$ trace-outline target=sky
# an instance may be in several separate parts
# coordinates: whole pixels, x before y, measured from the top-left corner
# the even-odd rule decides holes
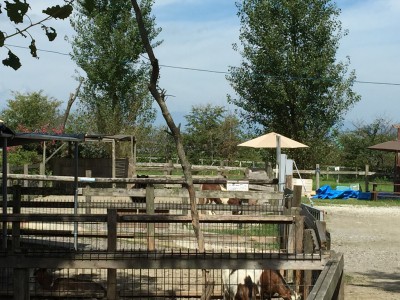
[[[167,91],[168,97],[167,104],[176,123],[185,122],[184,116],[189,114],[193,106],[209,104],[224,106],[233,113],[235,106],[227,103],[226,96],[235,94],[225,77],[229,66],[239,66],[241,59],[240,54],[232,49],[232,43],[239,43],[239,33],[240,25],[234,0],[156,0],[153,9],[157,25],[163,29],[159,37],[164,42],[154,50],[161,66],[159,86]],[[336,2],[341,11],[340,20],[344,29],[350,32],[340,42],[337,57],[341,61],[350,56],[350,69],[356,70],[357,80],[353,88],[361,97],[361,101],[351,108],[345,117],[345,125],[349,126],[354,123],[368,124],[378,118],[383,118],[394,123],[400,123],[400,117],[397,112],[400,92],[400,61],[399,57],[400,41],[400,0],[337,0]],[[46,51],[38,51],[39,59],[32,58],[28,50],[17,46],[27,47],[31,40],[17,37],[7,40],[6,44],[21,58],[22,67],[17,71],[1,65],[0,96],[0,109],[5,109],[7,99],[12,99],[12,92],[28,93],[42,90],[43,94],[67,103],[70,93],[75,91],[78,84],[76,78],[78,74],[84,74],[69,57],[72,48],[65,38],[74,34],[69,22],[57,20],[46,24],[57,29],[58,37],[54,42],[48,42],[41,28],[37,26],[31,30],[31,34],[35,37],[37,48]],[[33,21],[39,20],[42,7],[32,0],[32,9],[30,16]],[[0,16],[0,30],[11,32],[12,26],[3,12]],[[4,59],[8,51],[3,46],[0,50],[0,58]],[[165,124],[159,113],[156,123]],[[207,70],[196,71],[188,69]]]

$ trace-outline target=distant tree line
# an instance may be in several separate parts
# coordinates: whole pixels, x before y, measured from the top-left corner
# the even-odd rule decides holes
[[[239,143],[255,137],[258,133],[253,129],[247,127],[241,118],[221,106],[208,104],[205,105],[193,106],[189,114],[185,116],[186,123],[181,129],[185,144],[187,154],[192,164],[200,164],[202,160],[223,160],[228,164],[234,161],[261,161],[275,163],[275,149],[254,149],[246,147],[236,147]],[[316,164],[325,165],[337,165],[349,167],[364,167],[367,163],[372,170],[390,171],[393,167],[394,158],[392,153],[371,150],[366,147],[386,141],[396,139],[397,132],[393,127],[391,121],[384,118],[378,118],[369,123],[360,122],[352,124],[352,128],[333,132],[328,156],[316,155],[306,164],[295,161],[300,169],[313,169]],[[42,132],[49,133],[61,133],[60,126],[63,114],[61,107],[61,102],[45,95],[40,91],[25,94],[13,93],[13,99],[8,99],[6,107],[0,112],[0,118],[11,128],[17,131]],[[177,156],[173,140],[166,126],[148,124],[135,130],[135,137],[137,141],[137,155],[143,157],[158,157],[164,161],[175,160]],[[36,163],[42,160],[43,145],[25,145],[11,149],[10,160],[13,164]],[[96,133],[96,123],[85,117],[87,113],[76,110],[71,113],[69,120],[63,132],[68,133]],[[111,157],[111,150],[109,145],[105,144],[82,143],[80,147],[80,156],[90,158]],[[130,157],[129,146],[118,147],[118,157]],[[46,150],[49,157],[57,148],[59,144],[48,143]],[[307,149],[283,149],[282,153],[287,153],[291,159],[293,152],[307,151]],[[59,151],[56,156],[68,156],[67,146],[63,151]],[[32,109],[38,112],[32,115]],[[308,144],[308,140],[303,140],[304,144]]]

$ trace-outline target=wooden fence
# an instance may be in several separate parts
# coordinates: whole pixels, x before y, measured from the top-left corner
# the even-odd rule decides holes
[[[14,299],[29,299],[29,269],[44,268],[95,268],[108,270],[105,282],[107,289],[107,299],[115,299],[123,294],[116,290],[117,274],[116,270],[127,269],[218,269],[257,269],[264,268],[282,270],[293,270],[291,275],[297,291],[301,291],[305,299],[340,299],[343,265],[343,259],[329,251],[326,243],[321,242],[324,231],[323,226],[315,225],[315,218],[311,214],[303,215],[300,206],[300,193],[298,188],[294,190],[293,197],[283,197],[282,193],[259,191],[240,192],[202,191],[195,192],[198,197],[233,197],[258,200],[264,216],[254,215],[254,208],[249,205],[242,205],[243,215],[230,215],[222,214],[212,215],[202,214],[199,222],[205,226],[218,226],[218,224],[231,224],[238,226],[249,224],[275,224],[283,227],[279,238],[283,240],[278,250],[256,251],[245,251],[237,249],[232,252],[208,250],[204,253],[199,253],[194,249],[159,250],[159,237],[154,233],[159,225],[163,233],[167,227],[163,227],[159,224],[175,224],[180,227],[191,222],[187,200],[188,196],[187,191],[172,186],[181,185],[182,179],[150,178],[146,189],[96,189],[88,186],[80,189],[79,208],[76,212],[72,212],[75,205],[73,199],[74,191],[65,190],[64,194],[70,195],[69,201],[52,199],[45,196],[63,194],[61,188],[36,188],[18,187],[8,188],[13,197],[8,203],[13,212],[1,216],[0,221],[11,225],[8,236],[10,245],[6,252],[0,252],[0,263],[3,268],[14,269],[14,279],[19,282],[11,292],[2,295],[5,297],[13,294]],[[106,243],[99,249],[83,249],[77,248],[67,251],[39,251],[24,248],[21,237],[37,236],[41,234],[55,240],[60,237],[105,239]],[[146,252],[133,248],[129,251],[118,249],[119,241],[127,238],[126,234],[120,231],[127,224],[142,224],[146,230]],[[68,223],[72,229],[74,224],[103,224],[107,230],[94,234],[77,231],[55,229],[38,231],[25,231],[21,224],[37,224]],[[238,207],[211,205],[197,205],[201,211],[214,210],[231,211]],[[200,297],[199,293],[185,290],[175,294],[175,297],[192,298]],[[35,195],[42,195],[46,201],[22,201],[24,194]],[[156,199],[179,199],[168,208],[169,214],[165,214],[165,205]],[[132,203],[129,199],[133,196],[146,196],[146,203]],[[96,196],[111,199],[127,197],[128,201],[95,201]],[[35,180],[55,180],[52,176],[34,176]],[[313,272],[320,273],[324,276],[313,283]],[[16,180],[28,179],[14,174],[9,177]],[[138,179],[126,179],[125,182],[143,181]],[[133,213],[133,210],[146,210],[141,214]],[[219,177],[210,182],[221,182]],[[172,210],[179,211],[177,215],[172,215]],[[61,209],[61,212],[54,213],[54,209]],[[244,236],[244,243],[251,244]],[[49,213],[41,213],[46,209],[50,209]],[[71,213],[66,213],[66,209],[70,209]],[[214,293],[218,296],[218,288]],[[125,297],[133,298],[132,294]],[[73,178],[63,178],[68,181]],[[204,181],[199,179],[197,183]]]

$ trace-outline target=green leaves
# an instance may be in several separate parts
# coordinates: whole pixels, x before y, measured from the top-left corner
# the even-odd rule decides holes
[[[0,47],[4,46],[5,36],[3,32],[1,30],[0,32]]]
[[[53,41],[57,36],[56,30],[52,27],[49,27],[42,25],[42,29],[44,29],[48,38],[49,41]]]
[[[59,19],[65,19],[69,17],[73,10],[73,9],[72,5],[68,4],[67,4],[63,6],[58,5],[50,7],[42,11],[44,13],[54,18]]]
[[[21,66],[21,64],[19,58],[13,53],[9,50],[8,53],[8,58],[7,58],[2,61],[3,65],[8,66],[14,69],[14,70],[18,70]]]
[[[21,23],[23,22],[23,18],[27,12],[29,7],[30,7],[28,3],[24,0],[24,2],[22,2],[18,0],[14,0],[14,4],[7,1],[5,1],[6,5],[7,16],[8,16],[11,21],[12,21],[16,24]]]
[[[35,40],[32,39],[30,46],[29,45],[30,52],[32,56],[33,57],[34,57],[38,58],[37,53],[37,49],[35,44]]]

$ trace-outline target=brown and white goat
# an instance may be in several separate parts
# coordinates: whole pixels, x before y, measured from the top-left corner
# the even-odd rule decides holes
[[[278,295],[285,300],[299,300],[300,298],[296,293],[292,291],[282,276],[278,271],[266,269],[262,270],[247,270],[244,269],[240,270],[223,270],[222,279],[223,284],[224,300],[241,300],[264,299],[271,299],[273,296]]]
[[[242,199],[234,198],[199,198],[199,204],[212,204],[214,203],[220,205],[218,204],[233,205],[238,206],[238,208],[238,209],[233,210],[232,209],[232,214],[236,215],[238,214],[242,214],[242,210],[239,209],[239,208],[242,204],[243,200]],[[226,191],[226,188],[219,184],[202,184],[200,188],[203,191],[207,190],[214,191]],[[213,214],[213,212],[210,213]]]

